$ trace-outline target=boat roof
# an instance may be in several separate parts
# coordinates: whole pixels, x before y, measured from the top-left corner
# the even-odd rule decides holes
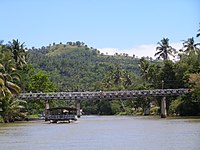
[[[50,111],[55,110],[65,110],[63,109],[71,111],[76,111],[77,109],[73,107],[56,107],[52,108],[46,109]]]

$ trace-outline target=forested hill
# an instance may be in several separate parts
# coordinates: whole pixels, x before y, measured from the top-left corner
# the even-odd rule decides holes
[[[199,85],[200,73],[200,52],[198,47],[194,48],[200,43],[194,43],[193,38],[189,38],[186,42],[182,50],[177,53],[174,48],[174,53],[178,55],[181,59],[176,62],[171,61],[168,56],[171,52],[173,48],[168,43],[169,39],[163,38],[156,49],[160,50],[156,54],[164,60],[151,60],[147,58],[143,58],[139,59],[125,54],[110,56],[102,54],[96,49],[90,48],[81,42],[69,42],[65,44],[60,43],[42,47],[38,49],[34,48],[25,51],[24,43],[21,44],[18,40],[14,40],[5,44],[0,43],[0,103],[1,115],[5,122],[11,121],[17,114],[10,109],[16,109],[13,105],[17,104],[17,108],[24,108],[19,101],[13,98],[21,92],[49,92],[68,91],[72,92],[81,91],[110,91],[150,89],[158,89],[162,88],[166,89],[187,88],[192,88],[191,93],[182,97],[167,97],[168,112],[172,114],[189,115],[200,115],[200,89]],[[161,100],[154,97],[144,98],[138,97],[137,99],[124,101],[115,100],[111,101],[81,101],[81,105],[84,111],[88,114],[135,114],[144,112],[150,101],[156,101],[155,106],[159,106]],[[40,114],[43,112],[44,104],[42,101],[28,101],[26,107],[30,114]],[[74,104],[69,101],[51,101],[51,107],[64,106],[73,106]],[[158,113],[157,107],[151,109],[156,110],[154,114]],[[7,112],[11,112],[8,117]],[[166,47],[171,48],[166,50]],[[22,113],[20,116],[24,116]]]
[[[96,49],[90,48],[82,42],[69,42],[66,44],[55,44],[47,46],[44,46],[38,49],[34,48],[28,50],[28,63],[32,64],[36,68],[41,70],[46,71],[50,78],[61,90],[70,91],[74,90],[72,91],[89,90],[87,91],[94,90],[94,86],[97,82],[102,80],[107,73],[107,72],[111,71],[113,67],[118,66],[123,69],[127,71],[132,72],[139,75],[139,70],[138,65],[139,59],[133,56],[129,56],[126,54],[121,55],[117,54],[113,56],[106,55],[102,54]]]

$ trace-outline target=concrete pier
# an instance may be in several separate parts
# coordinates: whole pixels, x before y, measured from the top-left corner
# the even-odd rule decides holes
[[[161,101],[161,118],[166,118],[167,116],[166,102],[166,97],[164,96]]]
[[[45,100],[45,121],[47,119],[47,115],[48,111],[46,111],[50,108],[49,101],[50,100]]]
[[[77,112],[77,116],[79,119],[81,115],[80,106],[80,100],[77,100],[76,102],[75,100]]]

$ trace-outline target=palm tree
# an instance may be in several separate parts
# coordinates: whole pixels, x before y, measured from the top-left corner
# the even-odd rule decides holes
[[[195,43],[194,40],[193,36],[192,38],[188,38],[188,40],[186,41],[184,41],[183,46],[183,50],[186,54],[195,53],[196,54],[199,49],[197,46],[199,45],[199,43]]]
[[[8,75],[10,74],[0,72],[0,99],[4,97],[8,97],[6,96],[10,97],[15,95],[19,95],[20,89],[20,87],[14,83],[13,82],[14,78],[19,78],[18,77],[19,76],[15,75],[16,77],[12,76],[14,75]]]
[[[10,48],[11,53],[12,52],[14,60],[15,60],[16,65],[17,69],[21,69],[23,65],[27,64],[26,63],[26,60],[25,59],[26,53],[24,49],[24,45],[25,46],[23,42],[22,44],[17,40],[19,39],[15,40],[13,38],[13,40],[11,43],[9,40],[8,44],[9,43],[7,46],[9,50]]]
[[[112,78],[115,85],[120,85],[122,81],[122,77],[123,73],[122,72],[122,68],[118,65],[116,65],[112,73]]]
[[[3,112],[1,112],[1,115],[5,123],[13,122],[17,119],[18,120],[20,119],[21,120],[25,119],[26,115],[23,110],[25,109],[24,104],[26,104],[26,101],[22,100],[15,99],[11,97],[3,101]]]
[[[103,88],[107,89],[106,90],[111,88],[113,86],[112,79],[110,77],[106,77],[103,81]]]
[[[14,83],[14,81],[18,81],[20,80],[20,76],[15,72],[16,70],[14,66],[14,65],[13,61],[9,59],[9,56],[5,55],[5,57],[1,57],[4,59],[0,59],[0,99],[3,98],[7,97],[11,97],[15,95],[18,95],[20,91],[20,87]],[[7,59],[9,60],[6,60]]]
[[[0,68],[0,96],[1,110],[0,114],[3,118],[5,122],[8,122],[12,120],[17,117],[23,116],[19,111],[20,108],[23,108],[19,105],[19,101],[14,100],[13,97],[20,94],[20,87],[14,83],[16,82],[14,81],[18,81],[20,80],[20,76],[16,73],[16,69],[15,68],[16,66],[14,61],[9,51],[6,51],[6,47],[0,45]]]
[[[119,67],[120,66],[114,66],[105,76],[103,80],[104,86],[106,88],[110,88],[114,86],[118,86],[121,82],[121,77],[122,73]]]
[[[199,27],[198,32],[196,36],[197,37],[199,37],[200,35],[200,24],[199,22]]]
[[[163,38],[161,41],[161,42],[156,43],[160,46],[156,47],[156,51],[157,49],[158,51],[155,55],[155,56],[159,55],[158,58],[158,59],[163,58],[163,60],[168,60],[169,59],[169,55],[174,56],[174,53],[177,51],[169,45],[169,39],[167,38]]]
[[[158,82],[159,75],[160,71],[160,67],[158,65],[154,64],[150,64],[148,71],[148,81],[151,82],[155,87],[156,82]]]
[[[141,72],[140,74],[144,81],[147,82],[148,80],[149,66],[149,62],[147,60],[146,61],[144,57],[142,57],[139,62],[139,65],[138,65]]]
[[[127,87],[131,85],[132,83],[131,76],[130,72],[126,71],[124,71],[123,74],[123,85],[125,88],[126,90],[127,88]]]

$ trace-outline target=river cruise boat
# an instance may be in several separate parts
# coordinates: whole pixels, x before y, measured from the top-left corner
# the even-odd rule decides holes
[[[53,108],[47,109],[47,116],[45,117],[45,121],[50,121],[50,123],[64,122],[68,122],[69,123],[73,121],[77,121],[77,117],[76,112],[77,114],[77,109],[72,107],[55,107],[57,108]]]

